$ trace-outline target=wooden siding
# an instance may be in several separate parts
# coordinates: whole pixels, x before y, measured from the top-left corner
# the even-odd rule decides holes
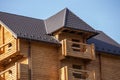
[[[49,44],[40,43],[36,42],[32,42],[31,45],[31,52],[32,56],[31,54],[32,68],[32,79],[35,80],[41,80],[39,79],[44,80],[58,80],[59,76],[59,72],[58,74],[59,69],[58,52],[57,47],[54,46]]]

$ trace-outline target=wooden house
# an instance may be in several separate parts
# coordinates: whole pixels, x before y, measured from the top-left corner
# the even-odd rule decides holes
[[[0,80],[120,80],[120,44],[119,44],[112,39],[103,32],[102,31],[98,31],[94,29],[81,19],[68,9],[66,8],[56,14],[45,20],[37,19],[18,15],[2,12],[0,12]]]

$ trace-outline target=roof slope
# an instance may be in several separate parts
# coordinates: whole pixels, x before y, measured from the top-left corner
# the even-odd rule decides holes
[[[87,43],[94,43],[97,51],[105,52],[115,54],[120,55],[120,45],[111,38],[104,33],[105,32],[99,31],[97,32],[100,33],[99,35],[95,36],[87,41],[89,42]]]
[[[31,39],[34,40],[43,41],[48,42],[57,43],[59,42],[52,37],[48,35],[47,35],[45,27],[44,22],[43,20],[31,18],[17,15],[7,13],[1,12],[0,13],[0,18],[1,22],[3,22],[9,30],[11,30],[14,35],[19,38]]]
[[[82,20],[69,10],[69,9],[66,8],[64,9],[53,16],[45,20],[46,24],[46,26],[48,34],[52,33],[57,30],[58,30],[63,27],[71,28],[85,31],[94,32],[96,33],[95,29],[94,29]]]
[[[81,29],[83,30],[95,32],[93,31],[96,31],[76,16],[70,11],[67,9],[65,9],[63,10],[57,14],[50,18],[44,21],[45,20],[36,19],[28,17],[21,16],[13,14],[6,13],[2,12],[0,12],[0,21],[7,26],[4,27],[6,27],[12,32],[15,37],[21,38],[34,40],[47,42],[51,43],[55,43],[57,44],[60,42],[58,41],[54,38],[53,37],[48,35],[47,32],[48,31],[50,33],[62,27],[62,26],[74,28],[81,30]],[[109,37],[104,33],[102,31],[98,31],[97,33],[101,33],[88,40],[88,43],[95,43],[96,49],[98,51],[106,52],[108,53],[120,55],[120,44],[117,43]]]

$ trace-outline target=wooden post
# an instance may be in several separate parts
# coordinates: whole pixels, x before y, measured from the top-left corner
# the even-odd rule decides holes
[[[0,32],[1,30],[0,34],[1,36],[0,41],[1,39],[0,43],[0,46],[4,44],[3,40],[4,36],[3,33],[4,33],[3,28],[0,24],[0,30],[1,28]],[[4,48],[0,48],[0,54],[4,53]]]
[[[67,39],[64,39],[64,53],[66,57],[67,54]]]
[[[95,49],[94,44],[91,44],[91,47],[92,59],[95,60]]]

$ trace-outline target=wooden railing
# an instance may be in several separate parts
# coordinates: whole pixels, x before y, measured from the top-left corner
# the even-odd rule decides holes
[[[83,43],[71,41],[64,39],[62,42],[62,56],[70,56],[84,59],[89,59],[94,60],[95,59],[95,55],[94,46],[92,43],[91,45]]]
[[[20,73],[19,70],[20,65],[21,64],[17,63],[15,65],[1,72],[0,73],[0,80],[18,80],[18,73]]]
[[[0,72],[0,80],[28,80],[28,65],[27,64],[23,64],[18,62],[17,61],[14,65]]]
[[[60,80],[95,80],[95,72],[94,71],[90,71],[77,69],[69,68],[66,66],[62,68],[61,67],[60,74]]]
[[[0,46],[0,62],[5,59],[8,58],[13,55],[18,51],[18,43],[16,39],[13,39],[8,42]]]

